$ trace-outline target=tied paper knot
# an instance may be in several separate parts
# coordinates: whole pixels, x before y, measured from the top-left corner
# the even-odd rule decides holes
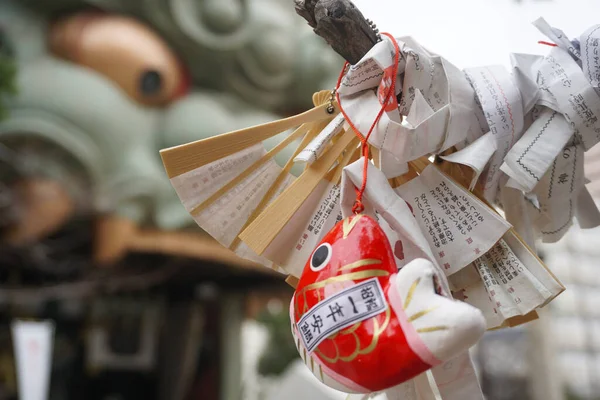
[[[356,65],[351,66],[340,82],[337,92],[339,105],[344,111],[347,120],[351,120],[359,132],[371,132],[368,138],[369,145],[379,149],[381,170],[390,178],[402,175],[408,171],[407,163],[428,154],[438,154],[465,140],[469,136],[480,136],[481,130],[475,114],[476,104],[473,90],[462,72],[444,59],[426,50],[410,37],[396,39],[386,34],[383,40],[375,45]],[[381,115],[371,129],[374,115],[382,108]],[[393,95],[385,100],[393,85]],[[396,97],[402,93],[399,103]]]

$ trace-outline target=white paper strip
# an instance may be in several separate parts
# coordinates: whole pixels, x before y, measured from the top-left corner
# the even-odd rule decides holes
[[[49,397],[49,393],[52,359],[54,331],[54,323],[49,321],[39,322],[14,321],[11,325],[17,372],[17,377],[20,400],[47,400]]]
[[[600,94],[600,25],[595,25],[586,31],[580,38],[581,50],[581,56],[582,66],[584,74],[590,83],[596,90],[596,92]]]
[[[394,167],[400,166],[409,161],[430,153],[437,153],[464,141],[469,133],[475,130],[479,130],[474,111],[476,107],[472,89],[461,72],[455,67],[442,58],[427,51],[410,37],[398,40],[402,55],[398,71],[396,93],[404,92],[398,108],[394,98],[386,107],[386,111],[375,128],[369,140],[372,145],[379,149],[384,149],[393,155],[396,162],[389,163]],[[339,90],[341,103],[354,124],[363,133],[367,133],[381,106],[381,95],[394,77],[390,76],[393,62],[394,48],[389,39],[385,38],[382,42],[376,44],[356,66],[351,68],[343,81]],[[392,176],[393,172],[386,170],[387,164],[382,166],[386,176]],[[406,121],[402,121],[402,114],[406,115]],[[403,73],[404,83],[399,79]],[[378,89],[377,94],[371,89]]]
[[[542,57],[515,55],[515,61],[520,69],[526,72],[531,79],[535,80],[540,88],[541,97],[538,103],[546,106],[562,113],[570,123],[575,132],[576,136],[580,138],[586,151],[592,148],[600,139],[600,99],[579,66],[567,52],[557,47],[553,47],[547,57]]]
[[[493,132],[488,132],[461,150],[446,156],[441,156],[441,158],[447,161],[460,164],[465,165],[473,169],[475,173],[468,190],[472,190],[475,186],[481,174],[497,149],[497,144]]]
[[[274,160],[270,160],[245,179],[237,186],[222,196],[199,214],[193,217],[197,223],[209,234],[226,247],[230,246],[242,229],[244,225],[274,182],[281,170]]]
[[[518,83],[527,82],[535,84],[537,91],[537,99],[534,105],[544,106],[552,109],[561,112],[560,108],[557,103],[555,98],[552,93],[545,89],[543,85],[545,81],[538,73],[539,66],[543,61],[543,56],[537,55],[513,53],[511,56],[511,60],[513,67],[513,73]]]
[[[485,317],[487,329],[490,329],[498,327],[502,325],[506,318],[499,313],[495,305],[492,301],[491,297],[486,286],[480,276],[475,285],[472,285],[453,294],[456,299],[461,300],[479,309]]]
[[[600,226],[600,212],[594,200],[586,187],[581,190],[577,200],[576,213],[576,217],[581,228],[582,229],[592,229]]]
[[[542,212],[549,218],[549,222],[541,228],[544,242],[553,243],[561,239],[572,224],[578,197],[580,192],[584,186],[584,150],[579,146],[566,146],[561,153],[555,160],[551,167],[535,190]]]
[[[525,205],[529,218],[533,222],[534,228],[535,226],[536,239],[539,239],[541,234],[541,227],[550,222],[549,218],[540,208],[539,202],[535,193],[524,193]]]
[[[528,202],[522,191],[505,186],[502,190],[501,196],[503,208],[506,220],[512,225],[514,229],[531,249],[535,251],[536,247],[536,240],[538,236],[535,229],[535,222],[528,206]]]
[[[431,371],[428,371],[419,375],[413,379],[395,387],[385,390],[385,395],[387,400],[437,400],[436,394],[432,387],[428,376]],[[431,383],[435,384],[432,378]],[[371,398],[377,398],[376,396]]]
[[[564,287],[546,266],[542,263],[540,259],[527,248],[510,230],[504,237],[503,239],[510,248],[511,250],[522,263],[527,270],[537,279],[550,294],[550,295],[541,306],[545,305],[557,296],[564,291]]]
[[[409,172],[408,163],[405,161],[398,160],[395,155],[385,149],[380,149],[379,154],[380,160],[380,169],[385,173],[386,177],[390,179],[401,176]]]
[[[563,31],[559,29],[551,27],[548,23],[544,18],[540,18],[533,22],[533,25],[536,27],[545,35],[562,49],[568,52],[577,59],[580,59],[581,57],[580,51],[576,48]]]
[[[453,274],[448,277],[453,292],[462,290],[467,288],[478,283],[481,279],[476,267],[472,264]]]
[[[487,168],[480,177],[484,187],[484,197],[491,202],[495,202],[501,175],[500,167],[506,155],[512,147],[519,139],[523,132],[524,122],[523,105],[520,92],[514,84],[510,74],[502,66],[489,66],[491,67],[473,68],[465,70],[468,79],[473,87],[485,114],[490,130],[496,141],[497,150],[492,157]]]
[[[392,388],[386,390],[385,395],[387,400],[420,400],[417,398],[417,394],[414,380],[410,380]]]
[[[405,122],[401,124],[390,123],[386,128],[382,135],[372,136],[371,142],[377,147],[388,150],[399,160],[409,161],[431,153],[436,153],[441,150],[446,137],[447,123],[449,119],[450,108],[446,107],[434,112],[430,105],[420,92],[421,91],[417,91],[411,104],[411,107]]]
[[[262,143],[253,146],[236,153],[175,177],[170,180],[177,193],[182,203],[188,212],[211,196],[235,177],[263,156],[266,152]]]
[[[539,116],[521,138],[508,153],[501,168],[506,174],[519,183],[521,189],[527,192],[532,191],[542,178],[574,133],[562,114],[545,107]]]
[[[433,166],[428,166],[420,176],[399,187],[395,190],[410,206],[421,229],[428,241],[436,259],[447,275],[451,275],[470,264],[486,252],[510,229],[510,225],[502,218],[470,193],[450,180]]]
[[[474,366],[468,351],[432,369],[432,373],[436,383],[442,400],[485,400],[475,372]]]
[[[420,375],[419,375],[413,379],[415,386],[417,394],[417,400],[437,400],[438,398],[437,384],[435,382],[431,373],[431,371],[428,371]]]
[[[462,142],[468,137],[475,137],[481,134],[480,124],[477,119],[479,109],[475,101],[475,96],[472,88],[463,72],[445,59],[440,57],[448,83],[448,99],[450,110],[450,117],[444,142],[439,152],[445,151],[453,146]]]
[[[446,100],[448,93],[447,85],[441,64],[439,60],[435,60],[429,52],[411,37],[405,37],[401,39],[402,52],[406,59],[405,76],[403,84],[403,94],[402,99],[399,105],[401,114],[406,115],[408,114],[417,93],[421,94],[434,111],[438,111],[446,105]]]
[[[545,305],[564,290],[562,286],[558,281],[544,266],[510,231],[491,251],[474,263],[481,278],[477,283],[462,290],[457,293],[457,298],[463,297],[466,302],[479,308],[486,318],[488,329],[499,327],[506,319],[517,316],[524,315],[535,309]]]
[[[304,149],[294,158],[294,162],[301,162],[311,164],[317,160],[331,142],[331,139],[342,131],[345,121],[343,116],[340,112]]]
[[[517,257],[503,239],[493,249],[474,263],[477,268],[497,311],[506,319],[520,315],[525,315],[541,305],[551,297],[551,293],[535,278],[527,268]]]
[[[532,110],[540,97],[540,91],[535,80],[531,79],[527,71],[522,70],[518,62],[519,55],[514,54],[510,54],[511,64],[513,66],[512,73],[512,77],[521,94],[523,105],[523,111],[524,115],[529,114]]]

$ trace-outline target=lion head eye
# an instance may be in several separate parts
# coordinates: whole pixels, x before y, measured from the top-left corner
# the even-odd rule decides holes
[[[316,272],[322,270],[328,263],[331,258],[332,254],[332,246],[328,243],[323,243],[314,251],[311,257],[310,264],[311,269]]]

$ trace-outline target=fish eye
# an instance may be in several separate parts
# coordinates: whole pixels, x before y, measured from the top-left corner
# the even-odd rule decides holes
[[[322,243],[313,253],[310,262],[310,266],[313,271],[317,272],[323,269],[328,263],[331,257],[332,253],[332,249],[330,243]]]

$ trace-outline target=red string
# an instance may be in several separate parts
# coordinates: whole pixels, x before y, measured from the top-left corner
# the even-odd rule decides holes
[[[539,44],[545,45],[553,47],[558,47],[558,45],[554,43],[543,41],[538,41],[538,45]]]
[[[362,154],[364,159],[363,170],[363,178],[361,187],[356,192],[356,200],[352,210],[356,215],[364,211],[364,206],[362,203],[362,198],[366,188],[368,168],[369,158],[369,151],[368,140],[374,129],[381,118],[391,97],[395,95],[395,91],[400,53],[399,45],[393,36],[388,33],[382,33],[390,38],[395,48],[394,63],[392,67],[392,81],[391,86],[387,92],[381,108],[369,130],[366,136],[362,134],[349,117],[344,110],[340,100],[339,89],[349,63],[346,62],[340,74],[336,87],[336,97],[340,110],[348,124],[353,130],[361,142],[362,148]]]

